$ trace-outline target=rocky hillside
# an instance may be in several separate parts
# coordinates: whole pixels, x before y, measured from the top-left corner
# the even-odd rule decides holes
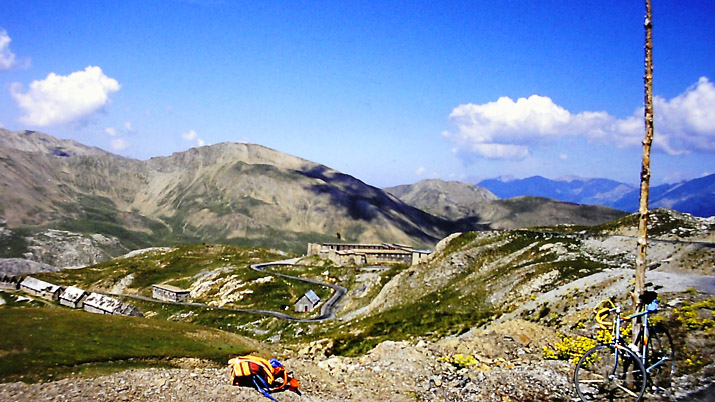
[[[466,183],[454,181],[444,181],[435,179],[421,181],[412,185],[403,185],[383,189],[408,204],[437,216],[455,220],[477,215],[481,204],[499,199],[498,197],[485,188]]]
[[[622,219],[590,228],[559,227],[540,230],[516,230],[471,232],[449,237],[439,244],[430,261],[404,270],[389,281],[372,301],[360,314],[368,315],[425,299],[425,295],[435,292],[444,294],[451,293],[450,300],[460,300],[470,294],[475,304],[475,295],[482,295],[491,306],[497,306],[503,313],[529,304],[536,296],[570,284],[575,280],[604,272],[622,274],[621,270],[630,271],[635,263],[636,236],[637,222],[634,214]],[[715,278],[715,220],[698,218],[666,210],[656,210],[651,215],[651,240],[648,254],[654,277],[658,272],[689,275],[704,275],[710,278]],[[715,279],[701,278],[700,285],[687,280],[687,286],[693,286],[709,293],[715,293]],[[684,291],[673,282],[665,285],[677,291]],[[585,305],[579,308],[589,309],[594,306]]]
[[[593,225],[603,223],[626,215],[626,213],[612,208],[593,205],[584,205],[557,201],[545,198],[528,196],[500,199],[485,188],[465,183],[436,180],[426,180],[415,184],[384,189],[406,203],[435,215],[448,219],[457,220],[475,227],[490,229],[507,229],[565,224],[584,225]]]
[[[6,219],[9,228],[36,227],[116,237],[127,248],[182,242],[217,242],[277,246],[297,251],[304,249],[306,241],[345,239],[351,241],[374,242],[388,241],[425,246],[433,245],[438,239],[458,229],[454,223],[428,214],[352,177],[315,163],[252,144],[222,143],[144,161],[129,159],[36,132],[10,132],[3,129],[0,133],[0,182],[5,190],[0,193],[0,215]]]

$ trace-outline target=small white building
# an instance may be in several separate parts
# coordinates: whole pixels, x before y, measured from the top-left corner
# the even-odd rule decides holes
[[[58,301],[63,288],[59,286],[28,276],[20,282],[20,289],[26,293],[54,301]]]
[[[88,296],[88,292],[74,286],[68,286],[60,296],[59,299],[60,304],[66,306],[73,308],[83,308],[84,299]]]
[[[190,291],[188,290],[179,288],[174,286],[162,284],[153,284],[152,287],[152,297],[155,299],[174,302],[182,302],[188,300],[190,296]]]
[[[319,296],[312,290],[308,290],[295,304],[295,311],[304,313],[311,312],[317,307],[321,300]]]

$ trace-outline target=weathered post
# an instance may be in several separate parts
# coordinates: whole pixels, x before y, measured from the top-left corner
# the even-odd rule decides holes
[[[644,113],[646,134],[643,143],[643,152],[641,178],[639,211],[639,233],[637,249],[634,297],[634,304],[637,308],[639,297],[645,292],[645,274],[647,266],[646,258],[649,191],[649,184],[651,175],[650,166],[650,155],[654,132],[654,118],[652,88],[653,78],[652,41],[652,17],[651,0],[646,0],[645,31],[645,73],[644,77],[645,97]]]

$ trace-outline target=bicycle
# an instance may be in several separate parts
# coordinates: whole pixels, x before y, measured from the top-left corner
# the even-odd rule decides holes
[[[608,400],[615,401],[640,401],[648,386],[655,394],[668,390],[675,368],[675,359],[672,338],[662,325],[651,323],[650,314],[658,311],[659,303],[656,291],[647,291],[640,298],[640,306],[644,306],[643,310],[626,317],[621,317],[622,309],[608,300],[603,302],[611,305],[599,309],[596,315],[596,321],[603,330],[611,330],[610,339],[587,351],[579,361],[574,372],[573,380],[578,395],[582,401]],[[622,335],[623,324],[641,318],[641,329],[634,343],[627,344]],[[606,319],[611,316],[611,320]]]

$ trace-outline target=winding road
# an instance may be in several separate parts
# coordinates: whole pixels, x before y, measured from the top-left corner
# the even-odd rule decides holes
[[[297,322],[319,322],[334,319],[338,304],[347,292],[345,287],[307,278],[278,273],[265,270],[266,267],[281,266],[288,266],[293,265],[299,258],[251,265],[250,268],[261,273],[312,283],[317,285],[331,288],[335,291],[329,300],[324,303],[321,308],[321,313],[318,317],[310,318],[301,318],[293,316],[280,312],[266,310],[218,307],[201,303],[161,301],[150,297],[135,295],[111,293],[101,293],[110,296],[121,297],[125,297],[158,303],[195,307],[224,311],[254,314],[270,316],[285,320]]]
[[[303,319],[298,318],[283,314],[289,320],[303,322],[317,322],[334,319],[337,309],[337,305],[347,292],[346,288],[342,286],[328,283],[312,279],[268,271],[265,270],[266,267],[288,265],[294,265],[298,258],[295,259],[250,265],[251,269],[267,274],[306,282],[331,288],[335,291],[329,300],[324,303],[321,308],[321,315],[315,318]]]

